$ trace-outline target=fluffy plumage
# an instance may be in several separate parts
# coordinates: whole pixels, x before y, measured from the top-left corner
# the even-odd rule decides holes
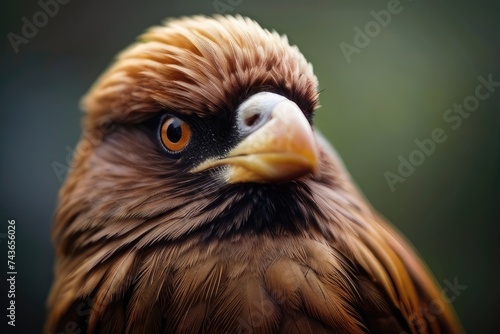
[[[242,139],[235,136],[235,111],[241,103],[254,94],[265,91],[279,94],[296,103],[310,122],[318,104],[317,81],[311,66],[297,49],[276,33],[265,30],[248,18],[218,16],[214,18],[194,17],[170,21],[145,33],[136,44],[125,50],[97,82],[84,99],[85,129],[77,150],[72,171],[61,191],[53,234],[57,247],[56,277],[49,299],[50,310],[46,332],[60,332],[73,325],[87,333],[331,333],[457,333],[461,331],[450,308],[432,279],[404,240],[378,216],[356,189],[334,151],[318,136],[319,168],[317,173],[305,175],[285,183],[229,183],[219,176],[223,168],[203,173],[189,173],[190,169],[205,160],[225,154]],[[177,159],[165,156],[151,131],[165,112],[177,113],[189,120],[201,139],[194,138],[192,151]],[[438,314],[428,312],[431,303]]]

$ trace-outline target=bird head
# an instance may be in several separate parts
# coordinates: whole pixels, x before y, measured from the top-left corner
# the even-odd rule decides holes
[[[215,18],[197,17],[166,22],[166,26],[153,28],[141,37],[141,41],[122,53],[113,67],[107,71],[84,100],[84,108],[89,114],[88,128],[95,129],[96,124],[123,123],[146,119],[155,113],[164,115],[157,127],[157,135],[165,155],[171,158],[171,162],[178,160],[193,173],[217,170],[218,177],[229,183],[253,182],[262,183],[285,182],[318,169],[318,151],[311,127],[312,113],[317,104],[317,80],[310,65],[296,48],[289,45],[286,38],[262,29],[257,23],[249,19],[219,16]]]
[[[253,20],[237,16],[197,16],[167,21],[163,26],[153,27],[141,36],[137,42],[119,54],[115,62],[97,81],[82,101],[85,117],[84,130],[71,173],[61,192],[61,201],[56,220],[56,236],[67,241],[60,244],[85,246],[103,240],[109,240],[120,234],[116,229],[144,229],[144,234],[138,233],[134,242],[149,244],[157,240],[175,239],[190,233],[199,233],[221,236],[243,231],[298,230],[305,226],[318,224],[318,211],[311,184],[322,180],[325,173],[331,175],[330,160],[324,146],[312,126],[313,112],[318,106],[317,80],[311,66],[297,48],[289,44],[286,37],[262,28]],[[336,178],[326,177],[323,182],[328,186]]]

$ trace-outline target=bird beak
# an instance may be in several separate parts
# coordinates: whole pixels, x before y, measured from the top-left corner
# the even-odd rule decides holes
[[[288,99],[283,99],[272,107],[266,122],[250,134],[223,158],[207,160],[191,171],[198,172],[217,166],[227,166],[226,175],[227,182],[232,183],[254,182],[261,183],[276,183],[290,181],[308,173],[313,173],[317,172],[319,161],[319,155],[316,140],[311,126],[298,106]]]

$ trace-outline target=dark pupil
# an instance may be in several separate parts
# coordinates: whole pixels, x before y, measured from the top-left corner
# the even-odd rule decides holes
[[[167,129],[167,136],[170,141],[174,143],[176,143],[181,139],[182,135],[181,121],[177,119],[174,119]]]

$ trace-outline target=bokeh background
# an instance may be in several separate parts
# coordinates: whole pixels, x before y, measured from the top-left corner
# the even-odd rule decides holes
[[[447,1],[401,0],[401,12],[392,16],[390,23],[378,32],[374,30],[367,46],[352,54],[349,63],[340,48],[342,42],[354,45],[355,27],[364,30],[367,23],[374,20],[369,11],[387,9],[389,1],[292,0],[282,1],[247,0],[157,1],[69,1],[25,44],[20,45],[16,54],[6,35],[10,32],[21,34],[23,16],[30,20],[42,7],[35,1],[9,1],[2,1],[0,25],[2,37],[0,91],[0,264],[1,333],[12,332],[6,325],[6,246],[7,218],[17,221],[17,331],[21,333],[40,333],[45,314],[45,301],[52,277],[53,251],[50,239],[50,229],[58,190],[74,148],[79,137],[81,113],[78,106],[80,98],[118,52],[149,26],[159,24],[165,17],[222,12],[250,16],[267,28],[287,34],[313,64],[320,83],[322,108],[317,111],[316,124],[338,150],[355,179],[373,205],[396,225],[415,246],[432,270],[439,282],[456,280],[468,288],[460,291],[453,303],[468,333],[497,333],[500,291],[498,287],[499,264],[500,110],[500,86],[455,130],[443,119],[444,111],[474,94],[480,75],[500,82],[500,6],[490,1]],[[407,159],[417,147],[414,141],[428,139],[435,128],[442,128],[447,137],[403,183],[397,183],[392,192],[384,176],[387,171],[397,173],[400,155]]]

